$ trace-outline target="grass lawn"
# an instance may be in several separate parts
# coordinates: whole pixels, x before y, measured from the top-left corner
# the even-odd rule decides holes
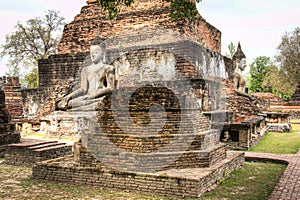
[[[300,119],[290,119],[290,122],[293,123],[300,123]]]
[[[231,199],[250,200],[257,199],[261,200],[266,199],[271,193],[281,175],[285,169],[286,165],[280,164],[271,163],[251,162],[245,162],[244,167],[234,171],[229,178],[225,180],[214,190],[205,194],[201,199],[209,200],[226,199]]]
[[[267,153],[288,154],[293,154],[297,153],[298,149],[299,147],[300,149],[300,124],[292,124],[292,131],[289,133],[283,133],[271,132],[267,133],[264,137],[255,147],[250,150],[252,152],[263,152]]]

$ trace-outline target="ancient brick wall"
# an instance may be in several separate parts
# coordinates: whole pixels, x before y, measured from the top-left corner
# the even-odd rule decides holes
[[[172,42],[163,44],[151,45],[149,44],[141,46],[133,46],[125,48],[113,48],[116,41],[122,41],[126,40],[127,35],[125,36],[121,36],[113,40],[106,41],[107,45],[106,59],[106,63],[110,64],[121,56],[121,55],[130,54],[130,52],[153,49],[165,50],[175,54],[177,56],[178,60],[182,67],[181,72],[187,78],[201,77],[204,78],[215,77],[226,78],[227,74],[223,58],[220,54],[211,51],[194,42],[185,40],[177,42]],[[74,55],[68,54],[63,54],[50,56],[48,59],[39,60],[39,66],[40,88],[53,88],[62,80],[74,79],[78,78],[80,68],[91,62],[88,53],[79,53]]]
[[[154,29],[158,27],[175,31],[194,41],[199,43],[201,41],[204,46],[217,52],[221,53],[221,32],[211,25],[207,21],[198,14],[193,20],[172,20],[169,15],[170,11],[170,5],[167,1],[157,0],[152,1],[146,0],[139,0],[141,1],[136,1],[134,5],[128,8],[124,7],[121,8],[120,14],[116,20],[107,20],[96,1],[89,1],[87,6],[83,7],[80,14],[75,17],[73,22],[65,26],[63,36],[59,45],[58,50],[59,54],[83,52],[89,51],[90,41],[97,36],[98,31],[101,37],[102,36],[107,38],[128,32],[131,32],[141,28],[146,27],[149,29]],[[128,43],[132,42],[129,38]]]
[[[245,96],[242,96],[236,93],[234,89],[233,83],[229,80],[227,80],[223,82],[226,89],[226,97],[227,109],[235,113],[235,122],[240,123],[246,120],[250,119],[263,111],[263,106],[260,102]]]
[[[75,78],[80,67],[81,67],[86,55],[85,53],[82,54],[80,53],[77,54],[72,56],[72,55],[67,54],[61,55],[53,55],[51,56],[47,59],[43,59],[39,60],[38,64],[39,74],[39,88],[50,88],[50,89],[57,85],[62,80],[74,79]]]
[[[125,167],[131,170],[141,170],[138,161],[141,160],[146,161],[151,159],[151,164],[142,167],[144,171],[151,171],[156,170],[161,167],[207,167],[213,165],[225,158],[225,147],[219,144],[219,130],[209,130],[210,122],[200,111],[197,99],[187,94],[192,91],[187,91],[185,87],[178,87],[175,91],[168,89],[177,86],[182,86],[183,82],[179,80],[173,81],[159,81],[160,86],[154,86],[148,85],[137,88],[126,87],[115,89],[113,98],[109,95],[103,100],[103,104],[97,114],[97,121],[95,126],[96,133],[89,128],[94,127],[91,119],[89,122],[89,127],[84,128],[81,140],[85,147],[94,152],[101,151],[101,154],[96,154],[99,156],[105,155],[105,159],[109,164],[118,168]],[[116,159],[112,159],[106,160],[107,155],[117,155],[118,149],[126,151]],[[164,166],[165,162],[176,158],[181,157],[171,166]],[[136,161],[132,162],[126,162],[134,153]],[[143,137],[142,131],[147,131],[147,137]],[[161,105],[160,109],[155,106],[155,110],[151,111],[155,105]],[[178,152],[186,152],[179,156]],[[128,103],[128,96],[131,98]],[[89,157],[83,160],[90,160]],[[115,106],[113,102],[118,102]],[[102,142],[107,140],[111,142]]]
[[[23,109],[23,117],[22,122],[28,121],[29,122],[34,122],[32,121],[38,122],[45,116],[51,114],[55,109],[55,103],[59,100],[66,94],[70,92],[74,82],[70,80],[55,80],[55,84],[51,85],[50,87],[46,87],[33,89],[23,89],[22,91]]]
[[[277,106],[282,106],[286,103],[283,100],[274,94],[270,93],[269,93],[258,92],[250,94],[254,97],[257,98],[262,105],[263,107],[261,108],[265,111],[273,110],[272,109],[272,107]]]
[[[19,77],[7,77],[3,76],[5,77],[0,77],[0,82],[4,91],[5,95],[5,101],[6,107],[11,117],[12,121],[16,121],[20,119],[22,116],[23,110],[21,90],[21,85],[19,79]]]
[[[233,78],[233,74],[235,69],[235,64],[234,66],[233,60],[225,56],[224,57],[224,61],[226,69],[226,71],[228,74],[228,78],[232,79]]]
[[[11,119],[7,110],[6,111],[5,98],[5,94],[3,90],[0,90],[0,146],[5,144],[16,143],[20,141],[20,136],[19,132],[15,131],[15,124],[10,121]],[[5,149],[5,148],[0,147],[0,157],[2,157],[4,153]]]

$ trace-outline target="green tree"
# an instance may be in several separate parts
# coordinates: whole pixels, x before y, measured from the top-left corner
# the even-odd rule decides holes
[[[203,0],[161,0],[164,1],[170,2],[171,10],[170,16],[174,19],[189,18],[189,19],[197,15],[198,12],[195,3],[195,2],[199,3]],[[106,13],[107,18],[111,19],[115,19],[119,12],[121,6],[131,6],[134,2],[136,0],[98,0],[99,4]]]
[[[283,79],[284,76],[284,79],[290,86],[294,90],[297,85],[297,84],[300,79],[300,29],[298,26],[294,31],[287,33],[286,33],[282,36],[282,40],[280,44],[277,49],[279,50],[277,57],[276,55],[276,60],[279,64],[280,74]]]
[[[265,87],[264,89],[263,85],[263,81],[267,74],[270,69],[270,58],[265,56],[260,56],[256,58],[253,63],[250,64],[250,74],[249,91],[250,93],[257,92],[271,92],[270,88]]]
[[[232,59],[234,54],[235,54],[236,50],[236,47],[233,43],[232,41],[227,47],[228,47],[229,52],[227,52],[225,53],[226,57],[230,58],[231,59]]]
[[[12,76],[20,76],[20,67],[27,69],[33,69],[37,67],[37,60],[40,59],[47,58],[51,54],[56,53],[57,46],[60,38],[61,33],[61,29],[64,24],[64,18],[59,15],[59,12],[51,10],[48,10],[43,18],[37,17],[28,20],[24,23],[18,22],[15,27],[15,31],[10,34],[6,35],[5,43],[0,46],[0,57],[8,56],[8,74]]]
[[[282,70],[278,67],[274,65],[271,65],[266,75],[262,84],[263,88],[267,88],[272,91],[271,92],[284,99],[285,100],[289,100],[294,91],[294,87],[290,85],[289,77],[285,74],[283,70]]]
[[[282,40],[280,44],[277,49],[278,49],[278,53],[275,58],[275,64],[269,65],[264,72],[266,72],[263,79],[263,74],[257,75],[258,79],[263,81],[261,87],[259,86],[260,81],[251,77],[250,86],[252,87],[250,90],[251,92],[263,89],[263,91],[269,91],[269,90],[273,93],[277,95],[285,100],[289,100],[295,89],[300,79],[300,51],[299,53],[300,45],[300,29],[298,26],[293,32],[286,33],[282,36]]]
[[[38,78],[38,69],[36,68],[34,68],[30,71],[32,72],[27,73],[24,77],[21,82],[22,82],[22,85],[24,85],[28,88],[37,88],[38,86],[39,81]]]

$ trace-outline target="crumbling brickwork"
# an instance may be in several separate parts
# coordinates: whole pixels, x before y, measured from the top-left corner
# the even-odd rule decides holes
[[[55,141],[50,141],[30,139],[23,139],[19,142],[21,143],[7,145],[7,149],[5,153],[5,159],[4,163],[6,164],[24,166],[33,166],[37,162],[48,160],[68,155],[72,153],[72,146],[61,142]]]
[[[13,121],[16,121],[20,119],[22,117],[23,109],[22,100],[21,89],[21,85],[19,79],[19,77],[7,77],[3,76],[5,77],[0,77],[0,86],[1,84],[5,94],[5,102],[6,108],[8,111],[11,117],[12,122]]]
[[[211,25],[203,18],[198,14],[194,19],[188,20],[172,20],[169,15],[170,11],[170,3],[162,0],[138,0],[130,7],[123,7],[120,9],[120,13],[116,20],[107,20],[99,5],[98,5],[96,1],[88,1],[88,4],[81,9],[81,13],[76,16],[73,22],[65,26],[63,35],[58,48],[58,54],[85,52],[89,51],[90,41],[97,36],[99,31],[100,36],[107,38],[128,32],[135,31],[146,26],[149,29],[161,28],[173,30],[196,42],[201,43],[206,47],[212,50],[221,53],[221,32]],[[129,37],[127,42],[131,43],[132,42]]]
[[[20,134],[19,132],[15,130],[15,124],[10,121],[10,116],[8,112],[5,107],[5,94],[3,90],[0,90],[0,157],[3,157],[6,149],[6,147],[1,145],[11,144],[12,143],[16,143],[20,141]]]
[[[223,58],[219,53],[213,52],[194,42],[187,40],[183,40],[175,42],[170,42],[162,44],[151,44],[133,46],[125,48],[113,48],[115,40],[125,41],[127,35],[118,37],[114,40],[110,40],[106,41],[107,45],[106,59],[106,63],[110,64],[120,57],[121,55],[125,55],[133,51],[146,51],[150,49],[155,49],[164,50],[173,53],[177,56],[179,63],[187,61],[191,63],[181,63],[182,72],[186,78],[193,78],[197,77],[202,78],[217,77],[224,78],[228,77],[223,59]],[[86,53],[79,53],[74,55],[68,54],[51,56],[47,59],[39,60],[39,66],[40,88],[54,88],[60,81],[71,80],[76,80],[79,76],[79,69],[87,64],[91,62],[88,52]]]
[[[227,99],[226,97],[228,107],[226,108],[230,111],[234,112],[235,114],[235,122],[239,123],[250,119],[261,113],[262,113],[263,109],[262,110],[263,107],[261,103],[256,99],[255,98],[251,99],[249,97],[245,96],[238,95],[233,89],[233,87],[232,82],[228,81],[226,81],[227,95]]]

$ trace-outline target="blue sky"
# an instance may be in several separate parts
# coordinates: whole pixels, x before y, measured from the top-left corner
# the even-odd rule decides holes
[[[198,6],[201,14],[209,23],[219,29],[222,33],[222,54],[226,55],[228,43],[232,42],[236,45],[240,41],[249,65],[257,57],[263,55],[268,56],[272,58],[276,53],[276,48],[279,44],[281,40],[281,36],[287,31],[292,31],[298,26],[300,26],[300,0],[210,0],[203,0]],[[65,17],[67,22],[72,21],[75,16],[80,12],[81,7],[86,4],[86,0],[15,0],[13,1],[0,1],[0,43],[4,43],[5,35],[13,31],[14,25],[19,21],[23,22],[36,16],[43,16],[47,9],[58,10]],[[5,68],[5,59],[0,62],[0,76],[4,74]]]

